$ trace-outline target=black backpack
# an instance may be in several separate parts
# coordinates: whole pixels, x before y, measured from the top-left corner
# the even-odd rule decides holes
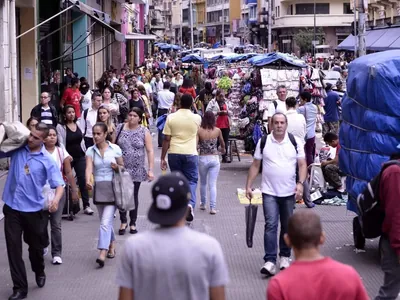
[[[260,151],[261,155],[263,155],[263,151],[265,147],[268,136],[268,134],[264,134],[261,138],[260,147]],[[288,133],[288,134],[290,141],[294,147],[296,151],[296,153],[298,153],[297,144],[296,140],[293,134],[292,133]],[[261,160],[260,169],[259,168],[259,173],[262,173],[263,165],[263,160]],[[298,168],[297,166],[296,173],[296,178],[298,175]]]
[[[359,219],[363,234],[365,238],[375,238],[381,236],[382,232],[382,226],[385,216],[384,211],[380,205],[381,200],[380,197],[380,181],[384,170],[388,167],[392,165],[396,165],[400,166],[400,162],[396,160],[392,160],[387,162],[383,165],[379,174],[370,181],[364,191],[358,195],[357,199],[357,203]]]

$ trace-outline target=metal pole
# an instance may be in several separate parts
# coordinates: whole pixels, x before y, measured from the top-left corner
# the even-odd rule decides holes
[[[9,25],[10,33],[9,37],[10,43],[11,77],[11,117],[13,121],[19,120],[18,115],[19,110],[18,105],[18,83],[17,79],[18,75],[17,66],[17,48],[16,29],[16,15],[15,0],[10,0],[9,7]]]
[[[192,0],[189,0],[189,4],[190,8],[189,6],[190,14],[190,20],[191,36],[191,48],[193,54],[194,41],[193,26],[193,13]]]
[[[224,47],[225,43],[224,45],[225,37],[225,12],[224,14],[225,10],[225,0],[222,0],[222,39],[221,43]]]
[[[354,41],[355,39],[354,46],[354,57],[357,57],[357,47],[358,41],[356,31],[357,33],[357,13],[356,0],[353,0],[354,19],[354,29],[353,27],[354,33]]]
[[[313,51],[313,56],[315,59],[316,53],[316,0],[314,0],[314,20],[313,37],[313,49],[312,47]]]
[[[183,23],[182,4],[182,0],[180,3],[180,46],[184,45],[183,44],[183,27],[182,23]]]
[[[272,0],[268,0],[268,35],[268,53],[271,53],[272,51]]]
[[[359,5],[358,10],[359,14],[358,31],[358,57],[365,55],[366,55],[366,50],[365,33],[366,13],[365,14],[366,7],[364,7],[364,1],[358,1]]]
[[[57,17],[67,11],[75,7],[75,5],[73,5],[69,7],[56,14],[48,19],[44,21],[39,24],[28,30],[16,37],[16,39],[18,39],[30,32],[34,30],[44,24]]]

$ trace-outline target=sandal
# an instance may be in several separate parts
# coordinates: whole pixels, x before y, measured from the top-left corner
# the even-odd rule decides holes
[[[138,232],[136,228],[136,226],[130,226],[130,234],[137,234]]]
[[[126,232],[128,226],[126,223],[124,228],[120,228],[118,232],[119,235],[124,235]]]
[[[110,249],[107,253],[107,258],[111,259],[115,258],[116,252],[116,250],[114,249]]]

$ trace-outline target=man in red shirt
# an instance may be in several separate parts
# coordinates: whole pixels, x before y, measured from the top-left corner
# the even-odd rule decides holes
[[[66,89],[61,100],[60,105],[62,110],[65,105],[72,105],[75,109],[75,113],[77,118],[80,118],[81,114],[81,101],[82,97],[81,93],[79,89],[80,85],[80,80],[75,77],[71,79],[71,87]]]
[[[380,181],[380,192],[381,206],[384,211],[385,215],[382,228],[383,233],[380,239],[381,267],[384,274],[384,282],[379,291],[378,295],[374,300],[389,299],[396,299],[400,291],[400,207],[399,203],[400,189],[400,167],[397,165],[391,165],[383,171]],[[395,155],[390,158],[393,159],[399,159],[399,155]]]
[[[284,237],[286,244],[293,248],[294,255],[296,260],[291,266],[280,273],[270,280],[267,291],[267,300],[332,300],[367,300],[369,298],[358,273],[350,266],[338,262],[328,257],[322,256],[319,249],[324,242],[325,238],[319,216],[313,212],[308,210],[301,210],[289,218],[288,230]]]

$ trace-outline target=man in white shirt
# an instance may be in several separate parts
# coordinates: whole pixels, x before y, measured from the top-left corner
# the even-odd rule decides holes
[[[288,120],[288,124],[287,131],[292,134],[300,140],[303,144],[304,146],[306,134],[306,121],[303,115],[298,113],[296,109],[297,102],[295,98],[293,97],[288,97],[285,102],[286,102],[286,108],[287,110],[286,115]]]
[[[290,264],[291,249],[285,243],[283,238],[287,230],[289,217],[293,214],[296,199],[299,200],[303,198],[303,186],[307,176],[307,168],[304,151],[304,143],[297,138],[287,132],[287,117],[282,113],[277,113],[271,117],[272,128],[272,132],[267,136],[258,142],[255,150],[253,162],[249,170],[246,186],[246,195],[251,201],[252,195],[252,185],[259,172],[262,163],[262,183],[261,187],[262,191],[264,216],[265,217],[264,246],[265,254],[264,259],[265,263],[261,269],[260,273],[271,276],[276,274],[277,246],[278,223],[280,218],[281,223],[279,249],[280,247],[280,255],[279,265],[280,269],[288,268]],[[299,170],[297,176],[296,167],[297,165]]]
[[[297,102],[294,97],[288,97],[286,100],[286,106],[287,110],[286,115],[288,121],[288,125],[287,132],[292,134],[302,142],[303,146],[305,145],[307,129],[305,117],[301,114],[297,112],[296,108]],[[307,179],[304,183],[303,198],[305,205],[309,208],[315,207],[315,204],[311,201],[309,183]],[[304,148],[305,153],[307,148]]]
[[[94,92],[92,95],[92,104],[91,108],[85,110],[82,115],[80,119],[78,124],[82,132],[83,132],[86,148],[88,148],[94,145],[93,138],[92,127],[96,124],[97,120],[98,109],[102,103],[102,95],[98,92]]]
[[[163,90],[159,91],[158,94],[158,105],[157,116],[159,117],[168,113],[168,111],[172,106],[174,101],[175,95],[175,94],[170,91],[170,82],[164,82],[163,86]],[[161,148],[162,146],[163,136],[162,131],[159,130],[158,137],[158,147]]]
[[[277,92],[278,100],[276,100],[271,103],[270,104],[268,108],[268,132],[271,132],[272,128],[272,116],[276,113],[281,113],[286,114],[286,105],[287,89],[284,85],[280,85],[279,87],[278,85]]]

